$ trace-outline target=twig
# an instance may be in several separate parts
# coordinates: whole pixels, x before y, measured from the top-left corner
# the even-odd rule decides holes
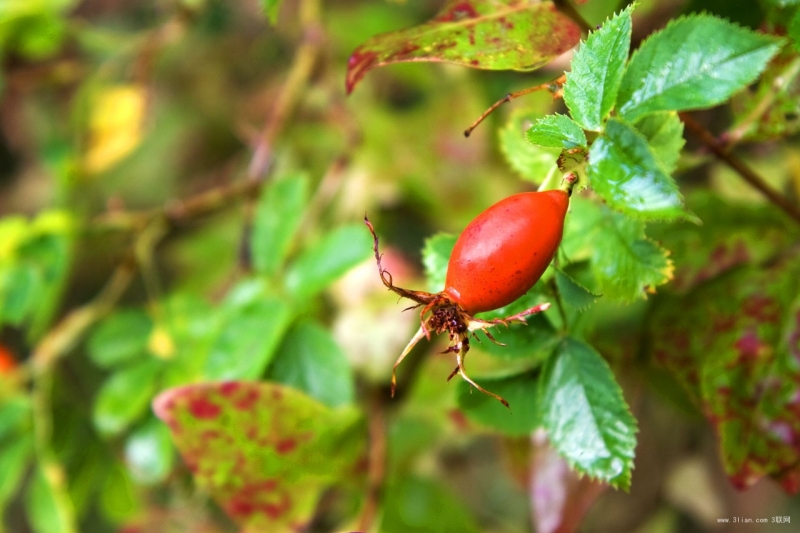
[[[680,113],[680,117],[683,122],[717,157],[735,171],[766,198],[790,217],[800,224],[800,208],[770,188],[766,181],[736,156],[727,152],[724,146],[707,130],[690,115],[686,113]]]
[[[367,494],[359,520],[359,530],[366,533],[372,530],[380,508],[386,474],[387,426],[385,408],[386,395],[381,388],[372,387],[371,393],[368,397],[369,435],[368,478]]]
[[[464,132],[464,137],[469,137],[476,127],[481,123],[495,110],[503,104],[511,101],[519,97],[536,91],[547,90],[552,93],[554,99],[561,97],[561,89],[567,77],[564,74],[553,80],[537,86],[531,87],[512,93],[507,94],[505,97],[497,101],[479,116]]]
[[[300,7],[300,19],[303,31],[303,40],[296,53],[287,78],[265,124],[258,137],[248,169],[248,181],[263,181],[272,162],[272,148],[275,140],[299,102],[321,49],[322,35],[320,20],[320,0],[302,0]],[[245,205],[244,220],[240,245],[240,267],[245,271],[251,270],[251,261],[250,240],[255,212],[256,197],[248,199]]]

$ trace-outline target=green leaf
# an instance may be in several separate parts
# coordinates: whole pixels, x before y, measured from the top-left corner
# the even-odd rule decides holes
[[[0,440],[15,434],[28,432],[30,428],[30,414],[31,414],[29,397],[22,395],[15,395],[0,399]]]
[[[222,320],[217,338],[212,347],[205,368],[206,379],[219,380],[244,379],[259,379],[271,361],[293,317],[292,310],[286,302],[279,297],[266,293],[263,286],[257,282],[246,281],[233,290],[229,295],[221,310]]]
[[[585,147],[587,143],[584,132],[576,122],[564,115],[554,114],[556,115],[549,115],[536,121],[533,125],[526,133],[526,139],[532,144],[546,147],[566,149]]]
[[[285,279],[286,288],[297,300],[304,300],[314,296],[360,262],[368,258],[372,253],[372,240],[368,230],[361,224],[349,224],[335,229],[314,245],[307,249],[291,264]]]
[[[526,140],[526,133],[541,112],[522,109],[513,111],[508,122],[499,132],[499,146],[509,166],[523,178],[536,184],[540,184],[552,173],[558,171],[557,160],[562,150],[533,145]]]
[[[579,311],[583,311],[596,301],[601,295],[594,294],[566,273],[557,269],[555,275],[556,283],[561,300],[566,305]]]
[[[280,7],[283,0],[260,0],[261,2],[262,9],[266,15],[271,24],[276,25]]]
[[[800,51],[800,10],[798,10],[793,17],[789,25],[788,30],[788,34],[792,40],[795,48],[798,51]]]
[[[480,0],[449,0],[434,18],[422,25],[373,37],[354,51],[349,60],[346,81],[347,93],[351,92],[358,81],[371,69],[393,63],[413,61],[432,61],[453,63],[474,68],[497,70],[531,70],[541,67],[573,47],[579,41],[580,29],[576,23],[557,9],[548,1],[534,3],[524,2]]]
[[[622,392],[605,360],[593,348],[575,339],[565,339],[546,364],[540,384],[540,406],[543,426],[548,433],[551,444],[570,465],[581,473],[608,483],[617,488],[629,490],[636,440],[637,425],[623,397]]]
[[[303,321],[297,325],[286,335],[282,344],[269,371],[269,379],[298,389],[326,405],[333,407],[352,403],[354,399],[354,382],[349,363],[345,354],[327,330],[315,322]]]
[[[683,206],[682,198],[674,181],[663,169],[651,150],[646,139],[627,124],[614,120],[609,120],[604,135],[600,136],[591,146],[589,157],[589,164],[587,169],[591,187],[605,200],[610,207],[627,214],[649,219],[672,220],[688,216]]]
[[[107,475],[99,495],[99,507],[106,519],[115,524],[122,524],[135,516],[142,505],[138,498],[134,484],[125,468],[119,464],[114,462],[107,466]]]
[[[149,316],[141,310],[130,309],[119,311],[103,320],[93,332],[89,338],[87,346],[88,353],[93,362],[102,368],[110,368],[129,361],[146,355],[149,337],[153,328],[153,323]]]
[[[768,266],[743,266],[698,286],[683,296],[661,299],[651,318],[650,348],[655,360],[672,373],[690,393],[714,426],[719,437],[720,453],[727,475],[736,487],[746,489],[765,476],[770,476],[783,483],[788,491],[795,492],[800,449],[792,436],[800,432],[800,422],[795,414],[800,380],[797,363],[800,351],[800,267],[796,255]]]
[[[438,482],[412,475],[405,475],[388,484],[384,501],[392,503],[385,506],[379,530],[383,533],[436,533],[441,532],[476,533],[481,531],[466,504],[455,497],[453,493]]]
[[[696,15],[671,21],[665,28],[649,37],[632,56],[624,76],[617,100],[618,111],[623,118],[632,122],[648,114],[661,111],[676,111],[705,108],[720,104],[755,80],[780,48],[781,40],[742,28],[724,20],[708,15]]]
[[[498,400],[473,389],[466,381],[460,380],[457,385],[457,401],[467,418],[479,424],[496,430],[508,435],[529,435],[538,425],[537,372],[527,372],[513,376],[498,378],[487,378],[475,380],[484,388],[501,396],[509,402],[510,409],[502,405]]]
[[[147,359],[133,363],[115,372],[102,386],[94,403],[93,420],[95,426],[101,434],[108,436],[116,435],[122,432],[144,413],[156,390],[156,380],[161,367],[160,362],[152,359]]]
[[[637,131],[644,136],[652,152],[668,174],[674,172],[682,149],[685,143],[683,136],[683,123],[675,112],[662,112],[649,115],[637,121],[634,125]]]
[[[253,255],[253,262],[256,272],[269,276],[274,276],[281,266],[292,246],[292,240],[303,216],[308,194],[308,178],[302,174],[290,176],[274,183],[260,196],[255,216],[251,247]]]
[[[593,249],[591,257],[591,267],[598,284],[598,288],[604,297],[616,300],[629,301],[645,298],[647,292],[654,292],[654,288],[672,279],[674,266],[668,258],[669,253],[654,242],[646,237],[643,223],[606,210],[603,223],[590,237],[593,243]]]
[[[168,428],[155,419],[151,418],[136,430],[127,438],[124,451],[126,463],[135,482],[144,485],[153,485],[164,481],[171,472],[174,461],[174,451]]]
[[[438,292],[444,289],[449,260],[451,254],[457,240],[457,236],[449,233],[439,233],[425,240],[425,244],[422,253],[422,258],[429,289],[433,292]]]
[[[23,477],[29,466],[30,461],[34,453],[33,438],[32,434],[18,436],[11,440],[0,443],[0,510],[4,510],[10,499],[14,497],[18,490]]]
[[[211,494],[230,517],[245,531],[289,531],[294,525],[307,523],[314,513],[319,495],[330,484],[352,474],[355,462],[362,452],[366,437],[355,410],[332,410],[295,389],[271,383],[229,382],[191,385],[163,392],[154,402],[154,411],[169,427],[176,445],[200,489]]]
[[[631,16],[635,4],[633,4],[606,22],[600,29],[590,34],[585,43],[580,46],[571,63],[571,72],[567,73],[567,80],[564,86],[564,100],[573,118],[582,128],[593,131],[600,131],[606,118],[615,104],[623,75],[630,48],[632,23]]]
[[[29,521],[34,533],[76,533],[75,521],[69,500],[65,497],[65,493],[53,491],[53,486],[46,480],[44,471],[40,467],[35,469],[26,496],[26,508]]]

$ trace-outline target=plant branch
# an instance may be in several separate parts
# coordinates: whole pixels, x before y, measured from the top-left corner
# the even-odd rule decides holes
[[[740,175],[746,181],[766,198],[800,225],[800,208],[772,189],[763,178],[737,157],[727,151],[723,144],[719,141],[706,129],[687,113],[680,113],[681,120],[717,157]]]
[[[374,529],[381,503],[386,472],[387,432],[386,409],[386,396],[383,388],[373,386],[367,400],[369,441],[368,464],[368,482],[366,498],[360,515],[358,529],[364,533],[368,533]]]
[[[551,92],[554,99],[561,97],[563,84],[567,80],[564,74],[553,80],[537,86],[531,87],[512,93],[507,94],[505,97],[497,101],[479,116],[464,132],[464,137],[469,137],[474,130],[494,111],[503,104],[530,93],[543,90],[547,90]]]

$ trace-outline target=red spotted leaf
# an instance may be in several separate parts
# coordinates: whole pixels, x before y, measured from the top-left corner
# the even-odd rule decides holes
[[[787,490],[796,492],[800,460],[800,298],[800,269],[796,259],[767,268],[742,267],[723,275],[683,296],[662,300],[653,318],[652,344],[656,360],[678,377],[701,407],[717,431],[723,463],[732,484],[744,490],[766,475],[781,481]]]
[[[320,492],[336,478],[351,470],[361,450],[353,440],[356,418],[353,411],[333,410],[294,389],[271,383],[241,382],[223,382],[192,385],[171,389],[158,396],[154,402],[155,413],[169,426],[174,441],[199,486],[208,491],[228,514],[245,531],[300,531],[312,517]]]
[[[419,26],[375,36],[356,49],[349,59],[346,80],[348,94],[368,71],[377,67],[400,62],[429,61],[453,63],[470,67],[493,70],[531,70],[542,66],[575,46],[580,38],[580,27],[571,19],[557,10],[552,2],[533,2],[529,0],[450,0],[433,19]]]

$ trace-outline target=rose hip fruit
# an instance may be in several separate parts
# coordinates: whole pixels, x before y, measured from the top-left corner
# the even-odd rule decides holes
[[[388,289],[417,303],[412,308],[420,307],[420,327],[394,365],[392,376],[392,397],[395,391],[397,367],[418,341],[425,337],[430,339],[431,330],[437,334],[448,332],[450,343],[444,353],[456,353],[457,365],[447,381],[457,374],[480,391],[495,398],[508,407],[508,402],[501,397],[482,388],[467,376],[464,366],[464,358],[469,349],[470,336],[477,338],[475,332],[481,330],[491,341],[496,342],[487,329],[500,324],[508,326],[512,322],[525,323],[524,317],[546,310],[550,304],[545,303],[501,319],[485,320],[474,318],[474,314],[499,308],[511,303],[527,292],[539,279],[554,257],[562,238],[564,221],[569,203],[569,198],[575,178],[571,175],[566,178],[563,190],[523,193],[511,196],[491,206],[473,220],[458,238],[450,258],[444,290],[435,294],[404,289],[393,285],[391,274],[382,267],[378,238],[371,223],[365,215],[365,222],[373,236],[373,247],[381,279]]]

